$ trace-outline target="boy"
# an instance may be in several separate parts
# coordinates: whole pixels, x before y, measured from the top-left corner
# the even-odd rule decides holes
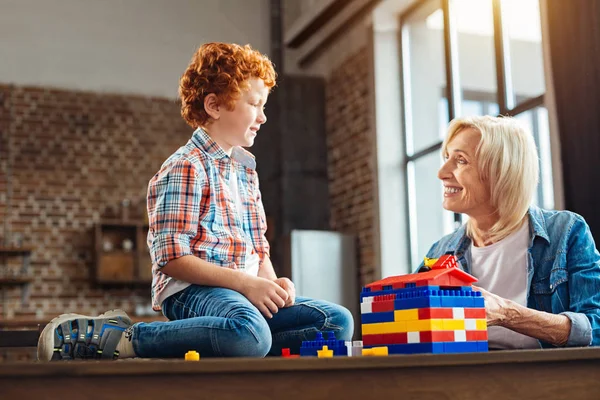
[[[253,156],[241,147],[250,147],[266,119],[264,109],[270,89],[275,85],[276,74],[269,59],[247,45],[209,43],[200,47],[180,80],[181,113],[186,122],[196,129],[188,143],[168,158],[149,184],[147,201],[149,220],[148,243],[153,263],[152,299],[154,310],[161,311],[171,321],[133,324],[122,310],[114,310],[94,318],[75,314],[64,314],[51,321],[41,334],[38,345],[38,358],[43,361],[80,358],[181,357],[189,350],[196,350],[204,357],[217,356],[262,357],[268,354],[280,356],[282,347],[298,353],[302,340],[313,340],[317,331],[334,330],[338,339],[351,340],[354,320],[347,309],[328,302],[296,297],[293,283],[288,278],[277,278],[269,257],[269,245],[265,237],[266,223]]]

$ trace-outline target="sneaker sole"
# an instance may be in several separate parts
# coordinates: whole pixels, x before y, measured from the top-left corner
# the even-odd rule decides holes
[[[53,356],[54,350],[54,331],[59,325],[66,321],[80,318],[91,319],[91,320],[120,317],[125,320],[131,322],[130,318],[123,310],[115,309],[104,313],[96,317],[88,316],[80,314],[68,313],[60,315],[52,319],[45,327],[41,333],[38,340],[37,351],[37,355],[38,361],[49,362]]]

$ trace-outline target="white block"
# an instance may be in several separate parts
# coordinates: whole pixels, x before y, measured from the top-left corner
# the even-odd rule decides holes
[[[363,342],[361,341],[354,341],[352,344],[352,356],[362,356]]]
[[[420,343],[420,333],[418,332],[408,332],[407,339],[409,344],[410,343]]]
[[[347,355],[348,357],[352,356],[352,341],[345,341],[344,343],[346,347],[347,351]]]
[[[361,308],[361,314],[367,314],[372,313],[372,304],[374,303],[368,302],[364,302],[360,304]]]
[[[453,319],[464,319],[465,317],[464,308],[460,308],[456,307],[454,308],[453,309]]]
[[[464,330],[457,330],[455,331],[454,332],[454,341],[457,342],[466,342],[466,331]]]
[[[465,330],[476,330],[476,320],[474,319],[465,319]]]

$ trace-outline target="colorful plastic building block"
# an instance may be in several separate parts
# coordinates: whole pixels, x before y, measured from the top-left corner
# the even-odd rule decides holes
[[[454,255],[445,255],[437,259],[425,259],[426,272],[390,277],[370,284],[364,287],[361,294],[361,315],[363,347],[362,355],[373,354],[370,350],[379,346],[387,346],[389,354],[479,352],[487,350],[487,325],[484,300],[480,292],[473,290],[471,286],[477,279],[459,269],[458,261]]]
[[[388,349],[387,345],[382,347],[375,347],[367,349],[363,349],[362,351],[362,355],[365,356],[388,356]]]
[[[300,357],[300,355],[296,355],[292,354],[291,353],[289,348],[283,348],[282,351],[282,357],[287,358],[296,358]]]
[[[199,361],[200,359],[200,354],[196,351],[188,351],[185,355],[184,359],[186,360],[184,361]]]
[[[347,354],[349,357],[354,356],[362,356],[363,345],[363,341],[347,341],[346,344],[347,350]]]
[[[327,345],[323,346],[322,350],[318,350],[317,353],[318,358],[333,358],[333,350],[329,350]]]
[[[328,330],[327,335],[327,339],[323,339],[323,335],[321,332],[317,332],[316,337],[314,341],[303,341],[300,350],[300,356],[318,356],[317,350],[321,350],[323,346],[327,345],[329,350],[333,351],[334,356],[347,356],[347,349],[344,340],[337,340],[334,332]]]

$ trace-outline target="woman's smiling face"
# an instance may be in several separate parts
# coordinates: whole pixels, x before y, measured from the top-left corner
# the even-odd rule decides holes
[[[489,185],[482,181],[476,155],[477,148],[481,139],[481,133],[474,128],[463,128],[448,144],[444,156],[445,162],[438,172],[438,177],[443,183],[444,188],[443,207],[447,210],[458,213],[463,213],[473,217],[481,215],[488,215],[494,210],[490,203],[490,190]]]

